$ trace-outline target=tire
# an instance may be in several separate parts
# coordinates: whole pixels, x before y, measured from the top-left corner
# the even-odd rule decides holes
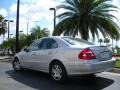
[[[19,72],[17,71],[22,71],[22,68],[21,68],[19,60],[16,58],[15,58],[12,63],[12,64],[14,71]]]
[[[67,79],[67,74],[64,66],[62,66],[64,65],[59,62],[53,62],[50,66],[49,72],[50,76],[53,80],[57,82],[61,82],[65,81],[66,77]]]

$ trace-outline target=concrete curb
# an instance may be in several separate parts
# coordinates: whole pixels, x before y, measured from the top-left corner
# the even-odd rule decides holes
[[[13,57],[11,56],[6,56],[4,57],[0,57],[0,62],[12,62],[13,61]]]
[[[5,60],[0,60],[0,62],[8,62],[10,63],[14,60],[12,59],[3,59]]]
[[[0,56],[0,60],[5,59],[10,59],[14,57],[15,56]]]
[[[0,60],[10,59],[14,59],[12,58],[0,58]]]

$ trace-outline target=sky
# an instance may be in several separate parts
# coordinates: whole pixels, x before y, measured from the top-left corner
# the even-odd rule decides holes
[[[54,7],[55,7],[60,4],[60,3],[64,1],[62,0],[44,0],[46,1],[40,0],[20,0],[20,18],[19,31],[23,31],[23,33],[27,34],[27,24],[29,28],[29,34],[31,29],[31,28],[37,25],[41,26],[41,28],[48,28],[48,31],[49,29],[52,34],[53,26],[53,11],[50,11],[49,8]],[[0,14],[2,14],[5,18],[6,19],[12,20],[15,22],[11,22],[10,25],[10,34],[14,34],[12,35],[15,36],[16,24],[16,14],[17,0],[0,0]],[[0,43],[2,42],[3,38],[4,37],[0,36]],[[60,10],[56,13],[58,14],[62,11]],[[5,36],[7,39],[7,32]],[[28,24],[29,21],[29,26]]]
[[[53,11],[51,11],[48,9],[52,7],[56,7],[56,6],[61,4],[64,0],[43,0],[45,1],[41,0],[20,0],[20,19],[19,30],[22,31],[23,31],[23,33],[27,34],[27,25],[29,21],[29,32],[30,34],[30,29],[35,26],[38,25],[42,27],[40,28],[48,28],[48,31],[49,29],[52,34],[53,26]],[[14,35],[10,37],[16,36],[15,35],[16,25],[16,12],[17,0],[0,0],[0,14],[1,14],[6,18],[4,19],[14,20],[14,22],[11,22],[10,25],[10,34],[12,34]],[[112,3],[120,8],[120,0],[113,0]],[[117,20],[120,20],[120,11],[112,13],[119,19]],[[59,10],[58,9],[57,14],[63,13],[62,12],[65,10]],[[0,42],[1,44],[3,40],[3,36],[0,36]],[[120,26],[120,21],[115,21],[119,24]],[[7,34],[5,36],[7,39]],[[98,42],[98,40],[94,41],[97,42]],[[115,46],[115,42],[114,40],[114,44]]]

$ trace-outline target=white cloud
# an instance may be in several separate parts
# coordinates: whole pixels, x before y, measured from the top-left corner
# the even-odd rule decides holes
[[[41,0],[20,0],[20,26],[19,24],[20,29],[18,30],[24,30],[24,34],[25,33],[27,32],[26,28],[27,30],[27,23],[29,20],[29,32],[31,27],[32,28],[35,25],[40,25],[43,29],[43,27],[47,27],[48,29],[52,31],[53,25],[53,11],[50,11],[49,8],[51,7],[55,7],[60,4],[60,3],[64,1],[65,0],[43,0],[45,1]],[[6,10],[7,9],[0,9],[0,15],[2,12],[2,15],[6,17],[8,14],[9,12],[9,16],[11,20],[14,20],[14,22],[10,24],[10,33],[11,33],[15,34],[16,26],[16,12],[17,4],[15,3],[13,3],[10,8],[8,13]],[[120,9],[119,4],[120,6],[120,1],[118,0],[113,0],[113,4],[118,6]],[[120,21],[120,11],[118,12],[114,13],[115,16],[119,18]],[[63,13],[62,12],[65,10],[59,10],[58,9],[57,14]],[[33,21],[40,21],[38,22],[31,22]]]
[[[3,15],[5,18],[7,15],[7,10],[3,8],[0,8],[0,15]]]
[[[120,21],[120,8],[119,4],[120,6],[120,1],[118,0],[113,0],[113,5],[117,6],[118,8],[116,12],[112,12],[114,16],[116,16],[119,21]]]
[[[10,13],[16,13],[17,7],[16,9],[17,5],[18,4],[13,3],[13,4],[10,8]]]
[[[113,0],[113,4],[117,6],[118,7],[118,11],[113,13],[113,15],[115,15],[116,16],[118,20],[115,20],[119,26],[120,28],[120,0]],[[120,39],[118,42],[118,46],[120,46],[119,43],[120,45]],[[116,46],[115,41],[114,42],[114,46]]]
[[[32,24],[36,24],[31,21],[39,21],[40,26],[42,27],[44,26],[45,27],[46,27],[50,30],[52,31],[53,21],[53,12],[48,9],[51,7],[56,7],[59,3],[60,5],[60,1],[56,0],[44,0],[46,1],[38,0],[21,0],[20,7],[20,30],[25,29],[26,31],[27,25],[28,20],[30,23],[29,29],[32,27],[30,26],[35,26]],[[10,8],[10,12],[9,12],[11,16],[15,16],[12,18],[16,18],[16,7],[17,7],[16,3],[13,3],[11,7]],[[44,25],[42,26],[40,25]],[[14,26],[15,28],[15,25]]]

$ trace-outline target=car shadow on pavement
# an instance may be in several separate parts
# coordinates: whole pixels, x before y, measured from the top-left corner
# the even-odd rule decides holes
[[[39,90],[100,90],[105,88],[109,86],[114,83],[114,81],[110,79],[97,76],[95,77],[75,77],[69,78],[66,82],[62,83],[58,83],[53,81],[49,78],[49,75],[44,73],[30,70],[26,70],[22,72],[15,72],[12,70],[8,70],[10,71],[6,71],[6,72],[10,77],[11,78],[17,81],[18,82],[31,87],[32,88]]]

